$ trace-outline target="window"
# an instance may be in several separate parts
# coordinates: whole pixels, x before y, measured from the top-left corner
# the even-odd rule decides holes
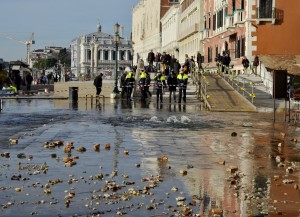
[[[210,47],[208,47],[208,61],[209,63],[212,62],[212,48]]]
[[[108,60],[108,50],[104,50],[104,60]]]
[[[236,9],[236,1],[234,0],[232,0],[232,11],[235,11]]]
[[[87,60],[91,60],[91,50],[88,50],[87,53]]]
[[[179,3],[179,0],[169,0],[170,3]]]
[[[237,37],[235,43],[235,58],[240,58],[240,38]]]
[[[259,3],[259,17],[257,18],[272,18],[272,1],[274,0],[260,0]]]
[[[245,56],[245,38],[244,35],[241,39],[241,56]]]
[[[112,60],[116,60],[116,52],[114,50],[111,52],[112,58],[111,56]]]
[[[244,11],[245,4],[244,0],[241,0],[241,9],[243,9]]]
[[[217,29],[216,28],[216,14],[214,14],[213,17],[213,30]]]

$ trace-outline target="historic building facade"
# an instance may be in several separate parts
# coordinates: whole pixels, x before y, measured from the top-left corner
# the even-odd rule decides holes
[[[172,5],[179,3],[179,0],[142,0],[133,8],[132,15],[132,36],[134,55],[134,64],[137,64],[138,59],[142,59],[145,61],[147,57],[148,53],[151,49],[155,52],[162,52],[161,47],[161,29],[162,31],[161,23],[161,19]]]
[[[185,59],[185,54],[187,54],[191,57],[196,55],[199,50],[203,56],[202,45],[200,42],[200,26],[202,26],[203,21],[202,17],[203,13],[203,0],[180,0],[179,21],[179,28],[178,26],[179,31],[178,35],[179,49],[179,61],[184,63]]]
[[[179,4],[175,5],[173,5],[161,19],[162,31],[161,36],[162,34],[162,42],[161,49],[167,53],[168,53],[178,59],[179,55],[179,50],[178,37],[179,17]]]
[[[71,69],[72,73],[76,76],[80,76],[80,75],[92,77],[98,72],[104,71],[113,72],[115,67],[116,57],[118,61],[118,68],[124,68],[127,66],[131,66],[132,62],[132,44],[131,40],[127,39],[121,37],[120,41],[118,45],[118,52],[116,55],[116,45],[114,41],[114,35],[107,34],[101,31],[101,26],[98,24],[96,32],[85,35],[80,36],[71,41]]]

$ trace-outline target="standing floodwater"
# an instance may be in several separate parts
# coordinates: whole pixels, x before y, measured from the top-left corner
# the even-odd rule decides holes
[[[213,214],[221,216],[271,216],[280,212],[289,216],[298,216],[299,208],[299,192],[294,185],[299,184],[299,144],[291,139],[296,137],[292,133],[283,135],[287,130],[283,123],[273,125],[271,113],[213,113],[201,110],[198,104],[179,105],[175,104],[141,104],[136,102],[129,105],[121,101],[111,101],[96,106],[84,101],[72,105],[67,101],[31,100],[5,100],[3,106],[4,110],[0,115],[0,193],[1,216],[28,216],[32,215],[43,216],[116,216],[120,215],[135,216],[209,216]],[[293,167],[293,173],[285,172],[288,167]],[[94,144],[100,144],[100,151],[94,149]],[[56,145],[55,141],[62,141],[64,144]],[[73,144],[73,148],[67,150],[67,145]],[[18,144],[9,144],[16,140]],[[285,160],[278,161],[278,156]],[[291,133],[298,129],[293,127]]]

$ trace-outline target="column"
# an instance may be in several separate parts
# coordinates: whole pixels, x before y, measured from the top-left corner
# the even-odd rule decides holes
[[[94,50],[93,46],[90,46],[91,54],[91,63],[90,65],[91,69],[91,73],[94,73]]]
[[[95,43],[94,52],[94,65],[95,69],[94,73],[98,72],[97,71],[98,65],[98,47]]]

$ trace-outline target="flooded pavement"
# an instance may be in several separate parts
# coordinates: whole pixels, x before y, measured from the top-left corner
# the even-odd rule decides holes
[[[203,110],[198,103],[189,103],[185,105],[171,104],[156,105],[155,103],[142,104],[138,101],[128,104],[124,101],[112,101],[108,99],[103,103],[95,105],[88,101],[82,100],[75,104],[62,100],[4,100],[4,110],[0,115],[0,194],[1,216],[135,216],[279,216],[300,216],[299,175],[300,161],[298,127],[284,123],[283,113],[278,114],[274,125],[272,113],[214,113]],[[99,150],[93,145],[100,144]]]

